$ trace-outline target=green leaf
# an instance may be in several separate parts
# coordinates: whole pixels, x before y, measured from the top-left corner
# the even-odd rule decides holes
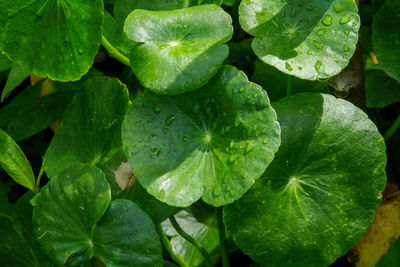
[[[385,168],[386,164],[385,143],[374,124],[365,113],[347,101],[323,94],[303,93],[280,100],[274,105],[282,128],[282,144],[273,161],[269,166],[265,173],[243,197],[233,204],[224,208],[224,220],[229,232],[240,249],[258,262],[270,266],[327,266],[334,262],[336,258],[345,254],[359,240],[371,223],[380,200],[379,193],[384,189],[386,181]]]
[[[399,255],[400,247],[400,239],[397,239],[390,247],[388,251],[384,254],[377,264],[376,267],[382,267],[399,266],[400,264],[400,253]]]
[[[178,212],[178,213],[174,215],[177,221],[184,231],[199,242],[207,251],[210,255],[219,245],[219,241],[218,228],[214,208],[211,207],[200,202],[197,202],[196,204]],[[203,263],[204,259],[200,252],[191,244],[188,242],[175,231],[169,220],[167,220],[161,224],[167,235],[171,237],[170,241],[174,251],[181,256],[186,263],[190,266],[198,266]]]
[[[400,83],[393,79],[387,75],[383,71],[377,70],[367,70],[365,73],[366,95],[367,106],[372,107],[383,108],[389,105],[400,101]]]
[[[157,0],[115,0],[114,9],[113,13],[119,23],[123,25],[127,17],[132,11],[136,9],[140,9],[158,11],[165,11],[186,8],[192,6],[208,4],[212,4],[221,5],[222,0],[166,0],[168,1],[162,0],[163,1]]]
[[[26,158],[24,154],[20,148],[9,135],[7,135],[4,131],[0,129],[0,164],[10,177],[19,184],[35,192],[35,180],[33,172],[30,164]]]
[[[0,50],[0,72],[2,72],[9,69],[12,65],[12,61],[10,61],[6,55],[2,52]]]
[[[14,63],[12,67],[8,76],[6,84],[2,92],[1,97],[1,102],[3,102],[5,98],[9,96],[14,89],[19,85],[29,76],[30,72],[30,70],[25,67],[25,66]]]
[[[135,175],[150,194],[172,206],[188,206],[201,198],[207,203],[216,206],[228,204],[241,197],[253,184],[272,160],[280,142],[280,129],[266,93],[259,86],[248,81],[244,73],[231,66],[224,66],[218,74],[205,86],[198,90],[178,96],[163,96],[146,91],[138,97],[128,109],[122,128],[122,138],[127,157],[134,170]]]
[[[125,23],[124,29],[128,37],[132,40],[139,43],[132,49],[130,57],[130,63],[133,71],[144,87],[161,94],[178,94],[196,89],[204,85],[209,79],[215,75],[228,55],[229,49],[224,43],[230,39],[233,31],[231,17],[221,8],[215,5],[204,5],[171,11],[156,11],[136,10],[130,13]]]
[[[56,179],[52,179],[41,191],[36,200],[36,204],[33,214],[33,223],[36,236],[43,250],[54,263],[62,266],[70,256],[82,260],[88,260],[93,257],[95,250],[93,242],[92,229],[96,222],[99,221],[105,212],[111,199],[110,188],[103,173],[99,169],[85,165],[76,165],[61,172]]]
[[[107,11],[104,11],[104,26],[103,33],[106,38],[112,45],[114,47],[123,54],[128,56],[130,52],[135,44],[136,43],[131,40],[129,40],[124,31],[122,27],[120,27],[114,17],[110,15]]]
[[[175,208],[167,205],[165,203],[161,202],[148,193],[137,181],[133,186],[126,191],[128,192],[121,197],[125,199],[131,200],[137,204],[141,209],[147,213],[154,222],[156,224],[160,223],[167,219],[174,212]]]
[[[271,101],[276,101],[286,96],[286,90],[288,78],[291,77],[292,81],[292,94],[303,92],[313,92],[330,93],[331,89],[325,82],[304,80],[296,77],[292,77],[284,73],[271,66],[266,64],[259,59],[255,61],[255,66],[254,71],[252,75],[252,81],[262,86],[264,90],[266,90]]]
[[[48,177],[52,177],[57,175],[61,171],[68,167],[78,163],[84,163],[101,168],[104,170],[118,167],[123,160],[127,161],[123,158],[121,139],[121,125],[128,103],[128,92],[125,86],[116,79],[104,77],[92,77],[87,80],[75,95],[64,114],[58,129],[45,155],[45,170]],[[111,175],[111,170],[107,172]]]
[[[41,77],[47,76],[51,79],[65,81],[78,79],[88,71],[99,48],[101,39],[103,18],[103,1],[99,0],[88,1],[84,0],[50,0],[14,0],[11,4],[6,1],[0,1],[0,9],[8,10],[8,16],[4,25],[0,22],[0,49],[6,53],[14,63],[24,66],[30,71]]]
[[[400,12],[400,2],[395,0],[387,0],[381,7],[375,16],[373,21],[372,32],[372,37],[373,45],[376,55],[381,66],[388,75],[400,82],[400,70],[399,66],[400,56],[400,27],[397,26],[400,24],[400,18],[398,15]]]
[[[0,213],[7,215],[9,215],[13,209],[13,205],[10,202],[8,198],[8,194],[10,191],[10,187],[8,184],[1,182],[0,183]],[[1,168],[0,170],[1,172]]]
[[[239,21],[244,30],[254,36],[252,47],[257,56],[266,63],[275,67],[284,73],[308,80],[325,79],[338,74],[348,63],[355,50],[358,39],[358,32],[360,25],[360,20],[355,0],[343,0],[325,1],[317,0],[299,1],[295,0],[281,1],[247,0],[242,0],[239,9]]]
[[[61,90],[49,95],[38,98],[43,83],[39,82],[35,86],[26,88],[26,89],[12,100],[10,104],[4,107],[0,111],[0,127],[4,127],[6,132],[16,141],[19,141],[27,138],[43,130],[48,127],[57,120],[61,118],[67,106],[74,94],[76,90]]]
[[[160,240],[154,228],[153,223],[146,213],[141,210],[136,204],[128,200],[114,200],[103,217],[97,224],[93,231],[93,241],[96,248],[96,256],[109,267],[118,266],[135,266],[139,267],[152,266],[152,267],[163,266],[162,252]]]

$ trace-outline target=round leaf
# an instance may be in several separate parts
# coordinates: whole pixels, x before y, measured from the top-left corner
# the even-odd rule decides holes
[[[281,1],[249,0],[242,0],[239,9],[239,20],[243,29],[255,37],[252,43],[252,47],[257,56],[265,62],[290,75],[309,80],[326,79],[339,73],[348,63],[355,50],[358,38],[358,32],[360,25],[360,19],[357,13],[357,7],[354,0],[341,0],[325,1],[317,0],[299,1],[295,0]]]
[[[0,30],[0,49],[6,53],[14,62],[26,67],[37,75],[43,77],[47,76],[51,79],[65,81],[78,79],[88,71],[99,48],[101,39],[103,18],[103,2],[99,0],[71,0],[67,1],[61,0],[14,0],[11,5],[5,1],[0,1],[0,10],[9,8],[7,22]]]
[[[121,135],[120,131],[123,118],[129,101],[127,88],[117,80],[105,77],[93,77],[88,79],[76,94],[65,112],[61,123],[45,155],[45,170],[49,178],[53,177],[66,168],[79,163],[86,163],[109,171],[106,173],[113,174],[108,168],[115,168],[119,166],[121,162],[125,160],[119,154],[123,155],[122,150]]]
[[[36,200],[36,204],[33,215],[33,221],[35,233],[39,243],[43,250],[52,261],[59,265],[64,265],[67,259],[71,257],[75,259],[88,260],[94,256],[94,247],[92,233],[92,229],[95,224],[104,214],[111,199],[110,188],[103,174],[99,169],[85,165],[76,165],[65,170],[56,178],[51,180],[41,191]]]
[[[163,266],[162,251],[160,241],[154,227],[153,223],[146,213],[141,210],[136,204],[128,200],[117,200],[112,202],[102,219],[97,224],[93,232],[93,239],[96,249],[96,256],[109,267],[126,266],[133,266],[142,267],[153,266],[151,267]]]
[[[361,237],[372,222],[375,210],[380,202],[379,193],[384,189],[386,181],[385,169],[386,163],[385,144],[376,127],[361,110],[350,103],[328,95],[305,93],[280,100],[274,105],[282,128],[282,143],[276,156],[263,175],[249,192],[236,202],[224,209],[224,219],[229,232],[240,249],[258,262],[270,266],[328,266],[338,257],[346,253]]]
[[[165,11],[178,9],[185,8],[192,6],[208,4],[212,4],[221,5],[222,0],[169,0],[165,1],[155,0],[115,0],[114,7],[114,11],[113,13],[117,20],[122,24],[124,23],[126,18],[130,12],[136,9],[141,9],[157,11],[161,11],[161,10]]]
[[[400,24],[400,2],[395,0],[387,0],[381,7],[375,16],[373,22],[372,38],[374,50],[381,66],[388,75],[400,82],[400,69],[399,65],[400,57],[400,27],[397,26]]]
[[[136,176],[148,192],[160,200],[174,206],[189,206],[201,197],[206,203],[216,206],[226,205],[241,197],[264,171],[273,158],[280,142],[280,129],[266,93],[259,86],[248,81],[244,73],[231,66],[224,66],[220,72],[205,86],[195,91],[177,96],[163,96],[146,91],[136,99],[128,109],[122,129],[122,138],[126,154]]]
[[[144,87],[161,94],[178,94],[199,88],[215,75],[225,59],[228,55],[229,48],[224,43],[230,39],[233,31],[231,17],[221,8],[215,5],[204,5],[170,11],[156,11],[136,10],[129,14],[126,20],[124,29],[128,37],[138,43],[131,51],[130,60],[132,70]]]

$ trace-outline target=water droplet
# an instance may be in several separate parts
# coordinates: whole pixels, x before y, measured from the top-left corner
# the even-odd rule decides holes
[[[312,55],[312,52],[309,48],[307,51],[307,55]]]
[[[346,52],[350,51],[350,47],[346,45],[344,45],[343,48],[344,51]]]
[[[312,11],[314,8],[314,6],[310,3],[306,5],[306,10],[308,11]]]
[[[339,13],[345,10],[346,10],[347,6],[346,1],[335,1],[333,4],[333,8],[336,13]]]
[[[247,142],[247,143],[245,151],[246,154],[252,151],[256,146],[255,142],[254,141],[251,141]]]
[[[229,147],[232,148],[233,148],[234,143],[233,139],[232,141],[230,141]]]
[[[188,141],[188,137],[187,136],[183,136],[182,139],[183,142],[187,142]]]
[[[221,194],[221,189],[220,185],[217,184],[213,189],[213,192],[212,193],[213,197],[219,197]]]
[[[156,113],[160,113],[161,109],[160,105],[158,104],[153,107],[153,111]]]
[[[350,30],[348,29],[347,29],[343,32],[347,35],[351,34],[350,33]]]
[[[193,109],[193,113],[198,114],[200,111],[200,105],[198,102],[194,105]]]
[[[264,138],[262,141],[263,144],[267,144],[268,142],[268,138]]]
[[[331,26],[332,24],[332,20],[333,20],[331,15],[328,14],[327,16],[326,14],[322,21],[322,24],[326,26]]]
[[[344,24],[348,23],[351,19],[349,16],[345,15],[344,15],[340,18],[339,22],[340,24]]]
[[[285,68],[289,71],[293,71],[293,69],[291,65],[287,62],[285,64]]]
[[[294,10],[293,8],[289,14],[289,16],[293,18],[294,17],[296,16],[296,10],[294,7]]]
[[[316,40],[314,40],[313,43],[314,47],[320,50],[322,50],[324,46],[323,45],[323,44]]]
[[[228,132],[232,129],[231,128],[230,126],[226,126],[225,129],[226,132]]]
[[[242,87],[240,87],[239,90],[239,92],[244,92],[244,88]]]
[[[83,54],[83,49],[81,48],[79,48],[78,51],[79,54]]]
[[[168,126],[170,126],[176,118],[175,115],[171,114],[169,114],[165,121],[165,125]]]
[[[322,63],[319,61],[317,61],[314,66],[317,72],[318,70],[319,72],[321,65],[322,67]]]
[[[316,36],[321,36],[327,31],[325,29],[322,29],[318,30],[316,34],[318,35]]]
[[[298,68],[298,70],[302,70],[303,69],[300,65]]]

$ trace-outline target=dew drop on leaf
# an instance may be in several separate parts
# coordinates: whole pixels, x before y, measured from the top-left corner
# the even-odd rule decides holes
[[[347,29],[343,32],[347,35],[351,34],[350,33],[350,30],[348,29]]]
[[[344,24],[348,23],[351,19],[349,16],[345,15],[344,15],[340,18],[339,22],[340,24]]]
[[[291,65],[287,62],[285,64],[285,68],[289,71],[293,71],[293,69]]]
[[[332,20],[333,20],[331,15],[325,15],[325,16],[322,21],[322,24],[326,26],[331,26],[332,24]]]
[[[322,67],[322,63],[319,61],[317,61],[314,66],[317,72],[318,70],[319,72],[321,65]]]
[[[165,125],[168,126],[170,126],[176,118],[175,115],[171,114],[169,114],[165,121]]]
[[[156,113],[160,113],[161,109],[160,105],[158,104],[153,107],[153,111]]]
[[[325,29],[322,29],[318,30],[316,34],[318,35],[316,36],[321,36],[325,33]]]
[[[323,44],[316,40],[314,40],[313,43],[314,47],[320,50],[324,49],[323,48]]]
[[[255,142],[254,141],[251,141],[247,142],[247,143],[245,151],[246,154],[252,151],[256,146]]]
[[[350,51],[350,47],[346,45],[344,45],[343,50],[346,52]]]

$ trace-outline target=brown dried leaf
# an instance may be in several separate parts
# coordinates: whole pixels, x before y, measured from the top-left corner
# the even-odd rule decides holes
[[[137,178],[134,176],[132,168],[128,162],[121,162],[120,166],[115,170],[111,169],[115,176],[115,180],[119,186],[122,190],[125,190],[129,188],[136,182]]]

